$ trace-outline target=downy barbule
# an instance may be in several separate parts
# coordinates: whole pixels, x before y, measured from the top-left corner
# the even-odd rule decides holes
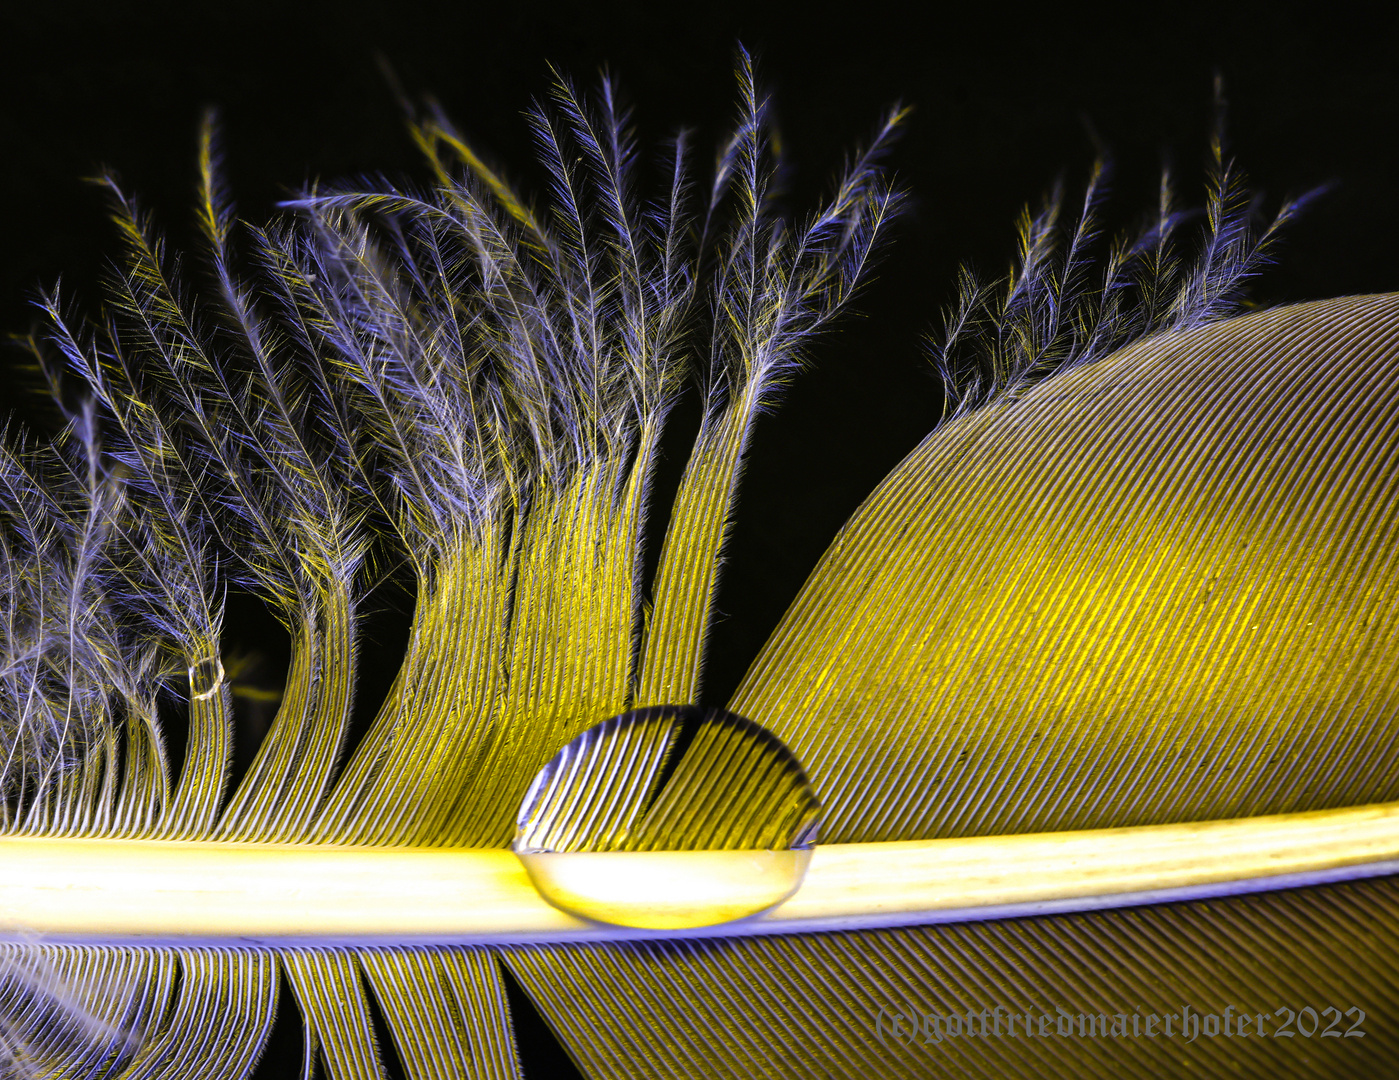
[[[608,81],[589,99],[562,82],[528,116],[550,184],[542,203],[522,196],[433,109],[413,124],[432,182],[312,189],[264,227],[237,221],[221,180],[215,130],[203,132],[199,256],[178,262],[115,180],[103,179],[125,246],[95,317],[51,292],[28,346],[67,422],[51,442],[10,424],[0,451],[0,935],[0,1071],[18,1077],[237,1077],[255,1068],[280,1007],[301,1017],[301,1057],[273,1064],[287,1076],[520,1076],[511,979],[588,1077],[1399,1075],[1396,864],[1399,785],[1399,610],[1394,603],[1399,297],[1360,296],[1238,315],[1241,290],[1294,206],[1263,227],[1217,139],[1203,214],[1180,210],[1168,179],[1146,227],[1117,241],[1104,235],[1101,169],[1075,213],[1059,192],[1023,218],[1016,268],[995,286],[967,277],[933,351],[953,407],[847,523],[728,704],[795,754],[823,805],[819,842],[795,895],[757,918],[649,932],[573,917],[544,903],[508,849],[530,781],[570,739],[628,710],[696,702],[720,559],[752,426],[862,283],[902,199],[882,161],[904,113],[895,108],[800,224],[785,219],[764,101],[743,58],[737,126],[702,179],[683,135],[651,173]],[[590,759],[552,789],[618,850],[646,822],[616,817],[640,753],[675,797],[642,852],[751,855],[767,783],[733,740],[662,736]],[[235,787],[229,670],[219,639],[228,589],[257,595],[289,630],[292,654],[276,719]],[[365,593],[401,568],[417,596],[402,668],[362,739],[346,740]],[[692,384],[704,415],[672,506],[649,498],[663,423]],[[658,570],[642,596],[642,531],[664,526]]]

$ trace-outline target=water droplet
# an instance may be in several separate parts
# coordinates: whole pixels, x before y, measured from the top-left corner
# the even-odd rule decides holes
[[[513,847],[540,894],[558,908],[599,922],[650,929],[678,929],[713,925],[757,914],[787,899],[801,884],[818,833],[820,805],[806,775],[790,751],[771,732],[735,714],[691,706],[657,706],[626,713],[595,726],[571,741],[539,772],[521,804]]]
[[[220,658],[216,655],[199,659],[188,668],[191,700],[205,700],[217,693],[224,680],[225,674]]]

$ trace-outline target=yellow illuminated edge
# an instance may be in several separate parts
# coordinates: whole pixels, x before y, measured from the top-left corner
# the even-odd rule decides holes
[[[508,850],[283,845],[84,838],[0,837],[0,941],[142,945],[496,944],[810,932],[1022,916],[1244,893],[1399,873],[1399,802],[1342,809],[1207,822],[1043,834],[816,846],[801,886],[788,899],[753,917],[695,929],[645,929],[602,924],[569,914],[545,901],[515,854]],[[625,896],[668,872],[695,873],[689,863],[741,867],[753,852],[636,852],[612,863],[616,894]]]

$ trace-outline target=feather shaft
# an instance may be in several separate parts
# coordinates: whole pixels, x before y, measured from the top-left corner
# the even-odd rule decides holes
[[[42,938],[68,944],[303,946],[576,943],[681,936],[590,923],[553,908],[537,892],[509,850],[210,843],[21,837],[0,837],[0,941]],[[790,900],[755,918],[701,929],[702,936],[798,933],[1001,918],[1258,892],[1399,872],[1399,802],[1360,807],[1205,822],[1010,836],[817,846],[804,883]],[[741,877],[749,852],[608,852],[609,872],[616,882],[652,880],[661,874]]]

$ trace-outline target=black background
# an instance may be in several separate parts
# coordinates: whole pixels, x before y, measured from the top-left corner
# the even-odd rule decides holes
[[[0,23],[0,331],[23,331],[31,320],[26,294],[64,274],[65,288],[90,294],[95,273],[116,248],[97,193],[80,178],[108,165],[139,195],[177,242],[187,234],[193,203],[195,136],[200,111],[214,105],[222,114],[229,174],[244,215],[264,219],[276,201],[314,177],[341,178],[374,171],[423,176],[376,58],[386,58],[410,94],[434,93],[474,144],[527,188],[540,190],[520,112],[549,82],[548,62],[586,84],[605,63],[617,74],[651,145],[686,124],[710,147],[734,113],[733,46],[740,40],[757,53],[794,169],[793,207],[805,209],[888,104],[901,99],[917,109],[891,162],[914,196],[890,252],[852,317],[820,345],[780,411],[759,424],[719,604],[704,698],[724,701],[836,530],[871,488],[934,424],[941,400],[920,344],[952,297],[958,262],[1000,274],[1014,252],[1014,216],[1062,171],[1071,184],[1084,177],[1099,139],[1116,160],[1116,194],[1124,225],[1151,208],[1161,161],[1170,159],[1186,196],[1200,198],[1216,69],[1227,79],[1231,147],[1268,203],[1327,181],[1336,185],[1295,227],[1253,294],[1265,304],[1399,288],[1399,183],[1394,170],[1399,129],[1399,38],[1382,5],[1227,5],[1221,10],[1120,4],[1095,10],[1048,4],[1033,12],[997,4],[893,8],[852,0],[844,4],[598,4],[564,8],[528,2],[438,4],[120,5],[6,4]],[[392,672],[403,616],[391,613],[371,624],[365,698]],[[270,653],[275,680],[277,629],[250,604],[234,604],[229,633]],[[5,410],[43,415],[20,403],[13,374],[0,381]]]

